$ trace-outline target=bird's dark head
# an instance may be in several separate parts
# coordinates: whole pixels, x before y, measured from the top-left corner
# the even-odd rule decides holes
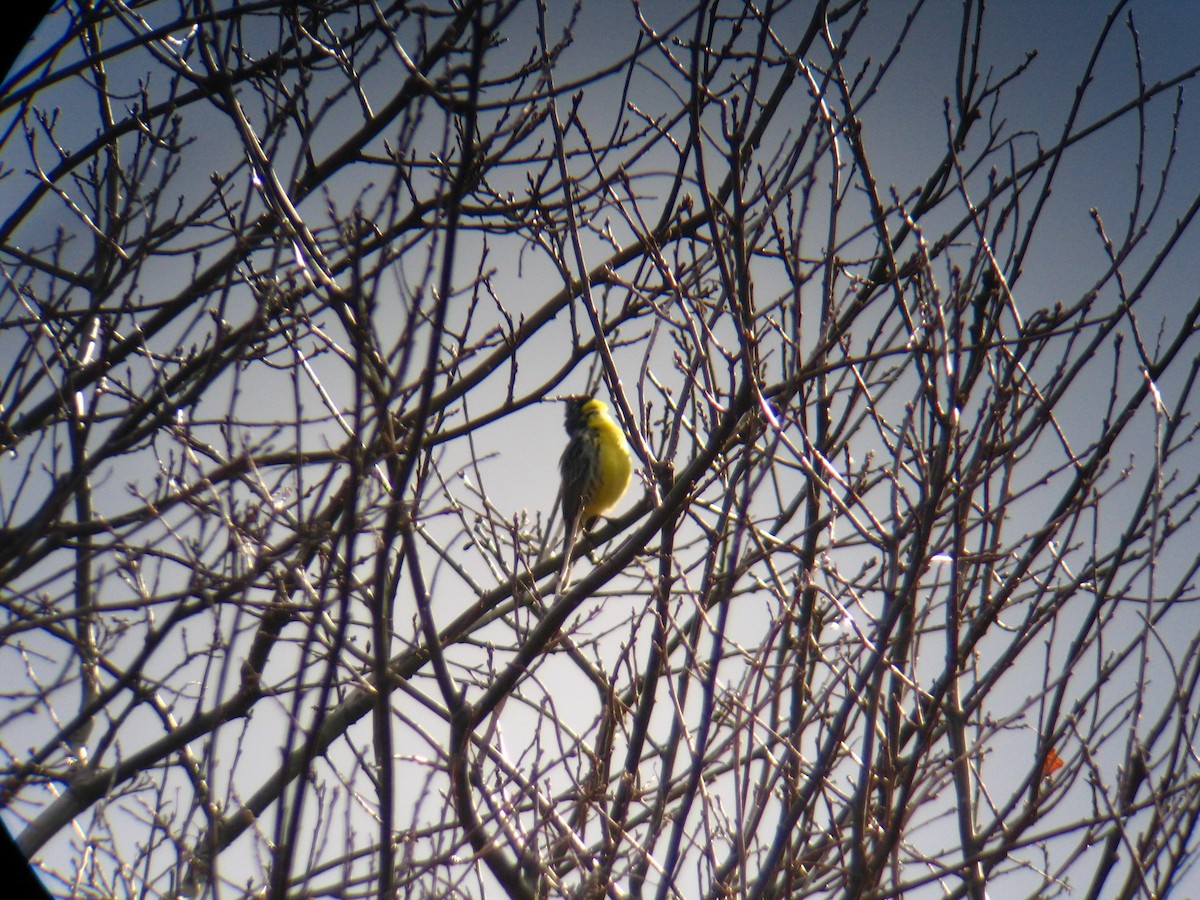
[[[588,405],[599,403],[591,395],[583,394],[564,398],[566,406],[564,421],[565,430],[569,434],[573,434],[578,430],[586,426],[590,415],[595,409]]]

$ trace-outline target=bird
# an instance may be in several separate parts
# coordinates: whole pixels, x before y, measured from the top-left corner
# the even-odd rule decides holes
[[[564,425],[569,440],[560,460],[561,486],[561,508],[567,533],[565,563],[569,560],[576,541],[580,533],[593,527],[600,516],[612,509],[625,494],[632,471],[632,457],[620,425],[609,415],[607,404],[591,395],[578,395],[565,398],[566,408]]]

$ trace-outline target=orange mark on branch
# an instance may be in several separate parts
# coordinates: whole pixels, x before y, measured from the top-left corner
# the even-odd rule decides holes
[[[1065,765],[1065,762],[1052,746],[1048,751],[1042,765],[1042,777],[1045,779],[1050,779],[1054,773]]]

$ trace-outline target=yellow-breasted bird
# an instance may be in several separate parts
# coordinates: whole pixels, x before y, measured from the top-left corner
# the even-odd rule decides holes
[[[609,415],[606,403],[587,395],[566,397],[565,427],[569,440],[560,460],[560,469],[562,478],[561,505],[568,537],[566,546],[568,559],[580,530],[591,528],[599,516],[611,509],[624,495],[631,475],[632,463],[630,452],[620,425]]]

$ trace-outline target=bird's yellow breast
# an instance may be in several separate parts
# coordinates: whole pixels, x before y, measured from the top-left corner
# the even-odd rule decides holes
[[[601,403],[595,401],[594,406],[599,408],[589,409],[589,426],[599,435],[599,466],[600,476],[594,495],[589,497],[582,511],[585,520],[603,514],[620,501],[627,488],[632,470],[631,455],[620,427],[607,413]]]

